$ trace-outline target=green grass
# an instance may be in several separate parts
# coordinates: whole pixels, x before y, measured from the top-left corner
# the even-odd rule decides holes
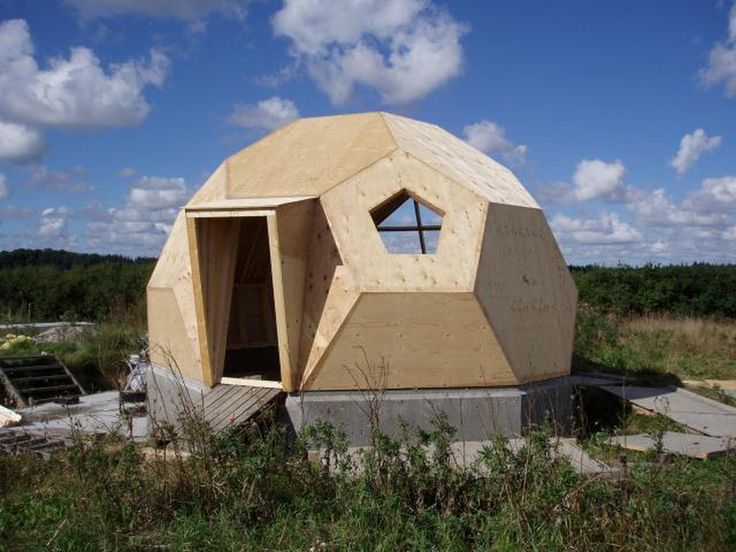
[[[662,316],[652,317],[622,317],[614,315],[603,315],[591,309],[581,309],[578,314],[576,332],[574,369],[578,371],[599,370],[618,372],[640,377],[649,377],[661,381],[681,379],[736,379],[736,320],[717,320]]]
[[[244,435],[226,434],[218,437],[198,431],[191,442],[191,457],[176,456],[170,444],[167,461],[143,454],[141,446],[110,439],[81,443],[67,455],[48,462],[29,457],[0,456],[0,548],[11,550],[134,550],[167,548],[177,550],[560,550],[730,550],[736,540],[736,523],[734,458],[724,457],[705,462],[682,460],[654,468],[631,466],[625,484],[616,479],[583,478],[551,453],[548,431],[541,429],[531,433],[527,447],[513,455],[501,439],[485,449],[477,467],[456,469],[447,453],[453,431],[440,419],[431,433],[408,430],[399,440],[377,435],[376,447],[362,472],[352,470],[339,433],[325,425],[305,436],[311,446],[321,446],[340,467],[329,472],[307,459],[303,443],[294,445],[276,424],[265,430],[252,426]],[[429,455],[422,446],[430,444],[436,452]]]

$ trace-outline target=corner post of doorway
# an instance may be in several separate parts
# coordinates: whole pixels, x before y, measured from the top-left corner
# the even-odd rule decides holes
[[[197,322],[197,328],[202,376],[204,383],[210,387],[214,386],[215,382],[211,364],[209,342],[206,324],[205,308],[202,285],[201,266],[197,235],[197,225],[198,219],[187,215],[186,220],[189,251],[191,263],[193,292]]]
[[[294,390],[293,374],[289,352],[288,332],[286,318],[286,309],[283,280],[281,254],[279,244],[278,226],[276,212],[270,212],[267,216],[267,221],[272,278],[273,282],[274,300],[279,358],[283,391],[290,392]]]

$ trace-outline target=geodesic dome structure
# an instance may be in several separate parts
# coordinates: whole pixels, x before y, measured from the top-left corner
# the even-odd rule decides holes
[[[569,374],[575,318],[576,288],[540,207],[509,170],[437,126],[382,112],[299,119],[226,159],[178,215],[148,286],[149,336],[153,361],[161,366],[175,364],[183,375],[212,386],[229,377],[280,381],[284,391],[355,390],[370,384],[395,389],[513,386]],[[380,365],[380,382],[365,376]]]

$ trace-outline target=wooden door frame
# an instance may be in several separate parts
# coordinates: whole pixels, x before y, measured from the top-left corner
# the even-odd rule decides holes
[[[185,209],[187,226],[187,231],[192,271],[192,282],[194,295],[197,327],[203,381],[211,387],[221,383],[222,376],[217,376],[216,366],[212,363],[213,353],[209,342],[206,311],[203,293],[201,257],[203,248],[199,241],[198,228],[204,221],[214,219],[246,217],[261,217],[266,219],[273,291],[281,380],[281,385],[290,386],[292,379],[292,368],[288,352],[289,348],[285,306],[284,291],[276,209],[243,209],[219,210]],[[232,288],[229,294],[232,302]],[[229,305],[228,307],[228,323],[229,319]]]

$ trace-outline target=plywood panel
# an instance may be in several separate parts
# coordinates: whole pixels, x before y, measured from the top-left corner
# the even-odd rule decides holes
[[[228,159],[229,172],[227,190],[227,196],[231,198],[305,195],[318,195],[394,150],[396,145],[381,116],[377,112],[352,115],[313,118],[299,120],[276,131]]]
[[[385,113],[383,115],[400,149],[420,159],[454,181],[461,184],[491,202],[537,208],[538,204],[521,184],[511,171],[445,130],[435,125]]]
[[[194,205],[199,203],[223,200],[227,198],[228,162],[226,161],[219,166],[193,196],[186,206]]]
[[[283,287],[286,328],[288,339],[288,353],[292,370],[291,381],[283,383],[289,392],[298,386],[301,339],[309,244],[314,209],[316,201],[312,198],[300,202],[281,205],[276,211],[279,240],[279,249]]]
[[[193,285],[198,324],[202,367],[206,383],[212,385],[221,379],[223,370],[234,275],[240,226],[239,219],[188,219],[193,273]]]
[[[345,265],[351,272],[359,289],[365,291],[471,291],[474,284],[486,210],[488,203],[464,187],[453,182],[422,162],[407,154],[398,152],[386,157],[324,195],[321,200]],[[431,255],[388,254],[385,249],[369,211],[402,190],[406,189],[435,210],[444,213],[437,252]]]
[[[522,382],[535,381],[569,373],[574,329],[576,293],[571,277],[541,210],[490,204],[475,291],[501,346],[504,350],[518,379]]]
[[[180,370],[183,375],[201,381],[203,377],[200,366],[194,360],[194,349],[196,342],[189,340],[180,311],[172,290],[162,289],[149,289],[147,294],[149,343],[151,358],[154,363],[172,368],[174,370]]]
[[[473,293],[369,293],[361,295],[356,305],[304,388],[311,389],[359,389],[367,386],[393,388],[438,388],[499,386],[516,384],[516,380],[501,349],[495,339]],[[380,370],[383,362],[386,371]]]
[[[171,288],[180,277],[191,270],[189,258],[189,249],[188,245],[184,212],[180,211],[175,220],[168,238],[153,272],[148,284],[149,287],[160,288]]]

